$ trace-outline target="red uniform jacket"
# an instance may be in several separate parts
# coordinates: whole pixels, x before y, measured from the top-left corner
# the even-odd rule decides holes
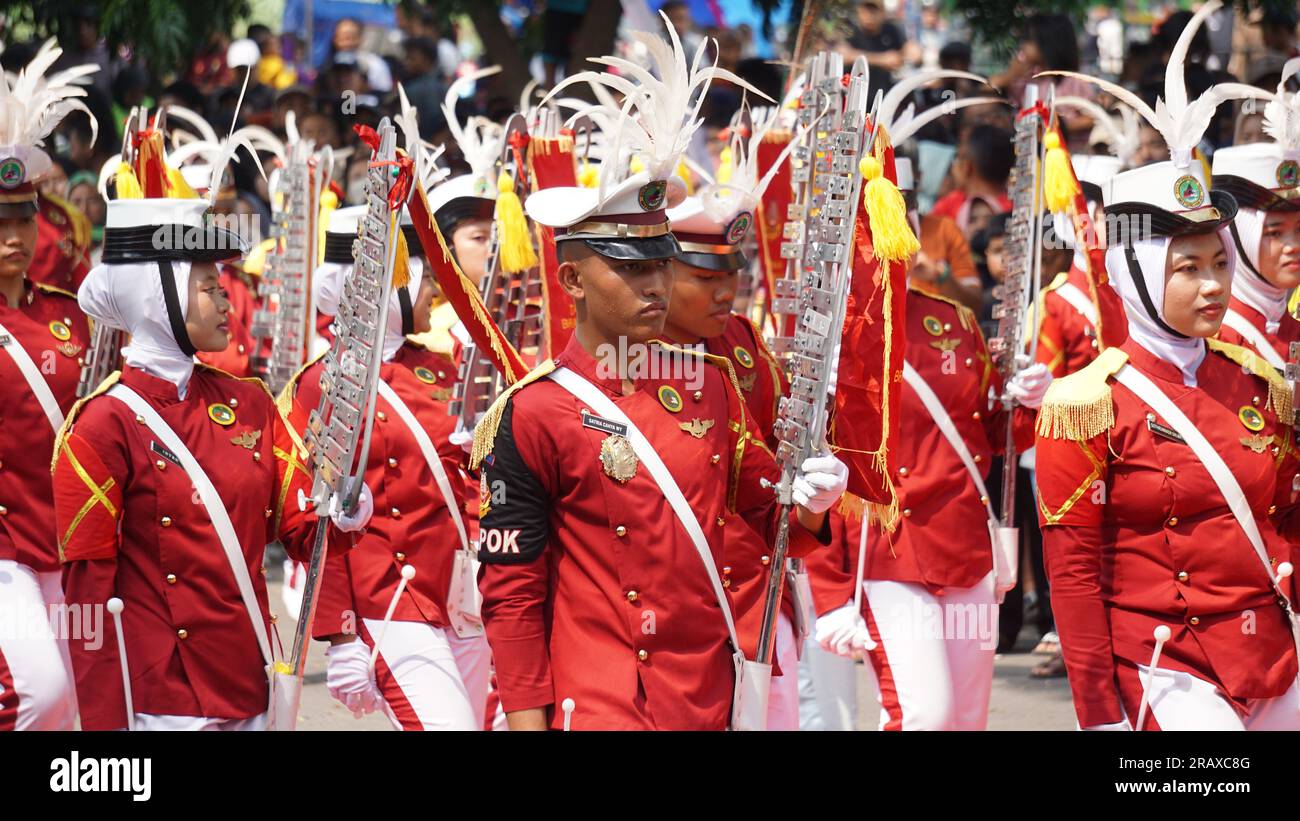
[[[1076,372],[1096,358],[1099,350],[1099,342],[1094,324],[1059,292],[1062,285],[1068,283],[1078,289],[1088,301],[1092,303],[1087,273],[1072,265],[1068,273],[1060,275],[1042,291],[1043,308],[1038,337],[1037,361],[1046,365],[1053,376],[1058,378]],[[1092,302],[1094,312],[1097,306]]]
[[[1188,672],[1216,685],[1234,701],[1281,695],[1295,681],[1296,663],[1290,628],[1257,557],[1204,466],[1158,415],[1110,375],[1116,371],[1108,354],[1087,369],[1052,386],[1041,413],[1048,418],[1060,396],[1100,394],[1101,407],[1113,405],[1114,424],[1088,438],[1052,438],[1041,424],[1037,445],[1037,481],[1052,604],[1080,725],[1088,727],[1122,720],[1116,675],[1118,664],[1150,664],[1154,627],[1164,624],[1174,632],[1162,651],[1159,668]],[[1232,470],[1251,506],[1273,562],[1289,560],[1292,550],[1274,526],[1294,532],[1294,433],[1271,410],[1269,382],[1243,371],[1241,363],[1210,351],[1196,373],[1198,388],[1185,387],[1176,368],[1129,340],[1121,348],[1130,366],[1149,377],[1194,423]],[[1136,704],[1127,705],[1129,718],[1136,721]]]
[[[0,535],[0,559],[15,560],[41,573],[59,569],[53,495],[48,474],[56,432],[11,355],[0,351],[0,383],[6,387],[0,393],[0,423],[8,434],[0,439]],[[21,345],[41,373],[65,415],[75,402],[82,358],[89,336],[88,324],[73,295],[51,287],[28,282],[19,306],[11,306],[0,296],[0,320],[11,338],[2,341],[4,346]]]
[[[494,657],[502,705],[507,712],[558,705],[565,698],[575,699],[574,729],[722,729],[727,726],[732,698],[733,662],[724,619],[697,551],[643,464],[625,484],[606,474],[600,458],[603,443],[613,436],[604,420],[584,419],[582,403],[538,372],[493,408],[502,413],[484,468],[480,546],[483,615]],[[700,522],[719,569],[722,565],[729,507],[751,522],[766,521],[763,536],[771,541],[778,511],[772,491],[759,486],[759,478],[776,479],[776,465],[767,449],[748,445],[760,438],[725,372],[688,354],[654,354],[659,371],[635,381],[635,391],[624,397],[619,380],[604,378],[596,360],[573,338],[558,362],[602,389],[654,444]],[[798,556],[816,546],[817,538],[791,523],[791,553]],[[552,709],[551,726],[562,726],[562,713]]]
[[[459,537],[434,477],[412,433],[381,395],[378,399],[365,480],[374,497],[375,514],[352,550],[327,558],[313,631],[317,639],[355,630],[355,618],[382,619],[398,585],[403,564],[411,564],[418,571],[399,600],[393,618],[400,621],[418,621],[441,627],[447,625],[446,604],[455,550],[459,548]],[[458,502],[463,504],[465,487],[460,469],[466,453],[447,439],[457,421],[447,413],[447,402],[457,375],[453,361],[408,341],[380,371],[380,376],[405,403],[424,428],[436,448]],[[319,405],[322,362],[318,361],[304,369],[286,389],[281,401],[292,396],[291,422],[297,430],[305,430],[309,413]]]
[[[69,604],[96,608],[115,595],[126,603],[122,616],[135,712],[245,720],[267,710],[268,691],[263,659],[220,541],[184,470],[125,404],[109,397],[94,395],[74,409],[58,446],[54,471],[55,504],[64,569],[64,589]],[[241,380],[202,366],[195,368],[183,400],[172,383],[128,367],[120,379],[152,405],[198,459],[224,501],[245,556],[259,604],[268,617],[263,562],[265,544],[279,538],[296,559],[309,551],[317,517],[298,511],[297,492],[311,490],[299,448],[260,380]],[[111,618],[105,617],[102,644],[70,641],[83,729],[114,729],[126,726],[117,639]]]
[[[75,293],[90,270],[90,263],[88,255],[89,223],[74,207],[62,200],[41,196],[38,203],[37,223],[38,229],[36,249],[27,275],[30,280],[63,289]]]
[[[1289,344],[1300,340],[1300,322],[1288,311],[1284,311],[1276,333],[1269,333],[1266,326],[1267,322],[1263,314],[1233,296],[1229,304],[1230,309],[1248,320],[1271,344],[1283,361],[1289,359]],[[1256,345],[1225,323],[1218,334],[1218,339],[1254,350]]]
[[[946,587],[972,587],[992,569],[992,554],[987,528],[988,514],[969,473],[910,385],[902,383],[901,432],[895,478],[902,516],[894,534],[870,531],[864,579],[920,583],[937,593]],[[1002,380],[992,364],[973,312],[958,303],[913,289],[908,292],[906,307],[906,359],[938,397],[986,477],[990,458],[1002,449],[1006,416],[1000,402],[990,402],[988,393],[1001,394]],[[1017,411],[1017,445],[1027,447],[1032,441],[1032,411]],[[828,554],[811,557],[807,563],[814,578],[838,559]],[[860,521],[842,525],[856,561]],[[845,596],[839,597],[838,606],[853,598],[851,576]],[[822,578],[815,583],[825,589]]]

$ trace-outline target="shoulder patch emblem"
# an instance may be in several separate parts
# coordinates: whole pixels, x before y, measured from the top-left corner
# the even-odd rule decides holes
[[[1263,416],[1257,409],[1249,405],[1240,407],[1238,414],[1238,418],[1246,429],[1256,433],[1262,430],[1265,426],[1265,420]]]
[[[754,360],[752,355],[747,349],[742,346],[736,346],[733,350],[733,354],[737,362],[746,368],[754,368]]]
[[[413,372],[418,379],[427,384],[435,384],[437,380],[435,373],[426,367],[420,366],[413,369]]]
[[[657,392],[657,396],[662,405],[669,411],[673,413],[677,413],[681,411],[683,406],[683,401],[677,390],[672,387],[667,385],[662,385]]]
[[[937,318],[928,314],[923,320],[923,325],[927,333],[933,336],[939,336],[943,334],[943,323]]]
[[[66,342],[71,338],[71,330],[67,324],[61,321],[56,320],[49,323],[49,329],[52,335],[58,340]]]
[[[236,420],[235,412],[228,405],[221,403],[214,403],[208,407],[208,414],[210,419],[220,425],[227,427],[233,424]]]

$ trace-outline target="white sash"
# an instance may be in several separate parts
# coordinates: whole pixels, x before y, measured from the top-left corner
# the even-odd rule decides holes
[[[389,404],[411,433],[434,477],[458,534],[460,545],[458,549],[447,601],[449,618],[459,637],[463,638],[484,633],[481,618],[481,598],[477,586],[478,561],[471,549],[461,511],[444,467],[433,443],[425,430],[408,406],[383,379],[377,381],[378,394]]]
[[[733,648],[733,659],[736,669],[736,681],[733,697],[732,729],[765,729],[768,686],[772,665],[746,660],[741,652],[730,603],[725,594],[713,556],[699,522],[674,479],[653,447],[630,419],[598,388],[586,379],[564,367],[557,367],[548,377],[604,418],[626,426],[628,440],[640,461],[644,464],[694,545],[703,563],[724,618]]]
[[[979,493],[987,514],[996,588],[1005,590],[1015,586],[1017,572],[1016,551],[1018,540],[1011,546],[1012,539],[999,537],[1001,528],[999,519],[991,505],[991,501],[982,477],[967,446],[938,397],[911,364],[905,361],[903,375],[904,379],[917,395],[940,431],[961,460]],[[1009,549],[1011,555],[1005,555]]]
[[[1090,297],[1071,282],[1066,282],[1054,290],[1068,303],[1086,318],[1095,329],[1097,322],[1097,310]]]
[[[1264,334],[1245,317],[1232,309],[1228,309],[1224,316],[1223,324],[1236,331],[1273,367],[1281,371],[1285,369],[1285,362]]]
[[[9,341],[2,346],[16,364],[45,414],[56,435],[64,423],[64,416],[48,384],[33,361],[17,339],[0,323],[0,337],[7,337]]]
[[[1115,374],[1115,379],[1130,390],[1168,423],[1188,444],[1217,486],[1257,556],[1274,591],[1286,604],[1297,652],[1297,662],[1300,663],[1300,622],[1276,575],[1259,531],[1255,516],[1236,478],[1220,455],[1182,411],[1155,383],[1131,365],[1124,365]]]
[[[121,401],[144,420],[146,426],[179,460],[182,468],[194,485],[215,529],[233,574],[260,648],[270,681],[274,661],[264,616],[256,596],[243,552],[229,516],[228,510],[211,481],[198,462],[179,437],[146,400],[126,385],[118,383],[108,390],[107,395]]]

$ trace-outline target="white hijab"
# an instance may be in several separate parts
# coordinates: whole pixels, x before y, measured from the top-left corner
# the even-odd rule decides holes
[[[184,398],[194,367],[194,359],[184,354],[175,339],[168,316],[158,263],[151,263],[101,264],[91,270],[79,288],[78,299],[81,310],[95,321],[125,332],[132,338],[122,351],[126,364],[176,385],[179,398]],[[187,311],[190,262],[171,262],[181,314]]]
[[[1185,386],[1196,387],[1196,372],[1206,355],[1204,339],[1180,337],[1165,330],[1148,314],[1130,273],[1123,245],[1113,245],[1106,252],[1106,263],[1111,279],[1125,306],[1130,338],[1154,355],[1179,369]],[[1163,322],[1167,264],[1171,237],[1153,237],[1132,242],[1143,280],[1155,311]],[[1225,225],[1216,231],[1224,246],[1230,267],[1235,266],[1236,255],[1228,229]]]
[[[1261,313],[1266,319],[1266,331],[1275,335],[1285,310],[1288,296],[1287,290],[1275,287],[1247,268],[1246,263],[1258,270],[1259,264],[1259,251],[1266,212],[1258,209],[1242,207],[1238,212],[1235,221],[1246,260],[1239,260],[1234,270],[1233,293],[1243,302]]]
[[[314,299],[318,311],[329,316],[335,316],[339,309],[345,279],[352,274],[354,266],[350,264],[334,263],[323,263],[314,270],[312,280]],[[391,361],[404,342],[406,337],[402,334],[401,311],[397,291],[393,290],[390,294],[382,357],[384,362]],[[409,282],[406,288],[413,306],[417,299],[423,273],[423,259],[413,256],[408,259]]]
[[[1073,221],[1070,215],[1064,212],[1053,214],[1053,231],[1057,239],[1073,251],[1072,265],[1082,271],[1088,271],[1088,262],[1086,254],[1083,249],[1079,248],[1075,238]]]

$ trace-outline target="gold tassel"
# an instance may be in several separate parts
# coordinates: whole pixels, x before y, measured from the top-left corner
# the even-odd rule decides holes
[[[1075,181],[1068,152],[1063,148],[1057,131],[1049,131],[1044,140],[1046,151],[1044,166],[1044,186],[1045,204],[1052,213],[1066,213],[1071,209],[1078,191]]]
[[[847,491],[842,494],[836,508],[836,512],[847,520],[854,521],[861,521],[865,512],[867,503],[864,499]]]
[[[527,223],[522,204],[514,189],[514,180],[504,171],[498,179],[498,193],[495,218],[500,236],[500,257],[502,270],[507,273],[516,273],[530,269],[538,264],[537,256],[531,245]]]
[[[166,172],[166,190],[169,198],[186,199],[198,199],[199,196],[184,178],[182,174],[178,169],[168,166]]]
[[[138,199],[143,198],[143,191],[134,171],[130,164],[125,162],[120,162],[115,174],[115,194],[118,199]]]
[[[483,460],[493,449],[497,433],[507,402],[521,388],[550,374],[555,368],[555,360],[547,359],[540,364],[524,377],[509,387],[489,408],[474,429],[469,465],[471,470],[477,469]]]
[[[393,288],[404,288],[408,286],[410,281],[409,260],[409,251],[405,235],[400,229],[400,225],[394,225],[394,232],[396,239],[396,251],[393,275]],[[397,213],[393,218],[397,220]]]
[[[880,159],[869,155],[861,160],[859,168],[866,181],[864,197],[871,228],[871,239],[876,258],[882,262],[894,261],[904,262],[921,248],[907,221],[905,200],[895,184],[884,176]]]

